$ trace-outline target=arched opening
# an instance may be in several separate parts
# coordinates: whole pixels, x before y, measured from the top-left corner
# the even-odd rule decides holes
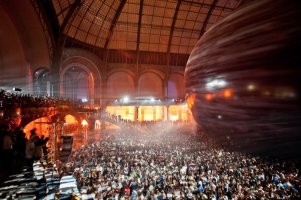
[[[143,74],[142,74],[138,82],[138,93],[139,97],[163,97],[163,83],[161,78],[156,74],[152,72],[147,72]]]
[[[40,138],[43,134],[45,136],[43,137],[48,137],[54,132],[54,128],[50,117],[41,117],[43,118],[39,118],[32,121],[25,126],[23,130],[25,134],[27,139],[31,138],[30,137],[30,131],[33,129],[35,129],[36,135],[38,135]]]
[[[41,69],[36,70],[33,77],[33,94],[38,95],[43,95],[50,94],[50,85],[49,74],[49,70],[45,68],[41,68]]]
[[[132,76],[129,73],[125,72],[116,72],[112,74],[111,74],[108,79],[107,82],[107,95],[108,100],[117,99],[121,98],[125,96],[133,96],[135,95],[135,91],[134,80]]]
[[[63,97],[69,99],[73,101],[90,102],[90,104],[93,98],[94,100],[94,79],[92,74],[88,69],[81,65],[74,64],[67,68],[63,74]]]
[[[62,134],[63,135],[70,135],[75,136],[78,131],[78,120],[72,115],[69,114],[64,117],[64,122],[65,122],[63,127]]]

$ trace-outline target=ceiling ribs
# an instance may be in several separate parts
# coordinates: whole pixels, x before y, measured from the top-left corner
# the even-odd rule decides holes
[[[211,17],[213,11],[216,7],[216,3],[217,5],[218,0],[214,0],[214,1],[209,10],[205,20],[204,21],[203,25],[200,32],[199,38],[204,34],[208,25],[210,17]]]
[[[70,7],[63,22],[60,27],[60,31],[62,35],[64,33],[66,28],[69,21],[72,17],[74,14],[75,13],[78,11],[82,4],[81,0],[75,0],[74,3],[69,6]]]
[[[118,20],[122,10],[123,10],[123,8],[127,0],[121,0],[121,1],[117,10],[113,19],[111,23],[110,29],[105,43],[104,48],[107,49],[108,47],[109,42],[112,36]]]
[[[140,0],[139,16],[138,23],[138,28],[137,39],[136,43],[137,41],[136,50],[138,53],[139,49],[140,40],[141,24],[142,18],[143,8],[144,0]]]
[[[178,15],[179,9],[182,2],[182,0],[178,0],[174,15],[171,27],[170,32],[168,43],[168,46],[167,53],[170,54],[171,46],[171,44],[172,40],[175,27],[176,20]]]
[[[88,5],[85,12],[81,19],[79,24],[74,35],[75,38],[78,32],[79,28],[81,25],[84,19],[90,8],[93,3],[93,2],[92,0],[89,6]],[[88,34],[90,32],[87,32],[87,36]]]
[[[184,3],[188,3],[193,5],[204,6],[208,6],[208,7],[212,6],[212,4],[197,2],[185,0],[182,0],[183,5]],[[215,5],[215,8],[223,9],[224,10],[233,11],[233,8],[226,7],[220,6]],[[242,1],[244,0],[240,0]]]
[[[84,41],[87,43],[86,40],[87,42],[87,38],[90,33],[91,27],[94,26],[95,19],[96,19],[98,14],[101,9],[101,7],[104,5],[101,5],[98,10],[94,13],[95,16],[92,21],[89,22],[91,23],[87,32],[87,34]],[[96,44],[96,42],[97,38],[95,41]],[[90,5],[89,9],[91,7]],[[95,44],[95,46],[97,45]]]

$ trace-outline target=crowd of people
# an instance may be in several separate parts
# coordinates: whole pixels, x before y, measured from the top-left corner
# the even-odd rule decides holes
[[[8,109],[18,107],[51,107],[57,105],[69,103],[69,101],[66,101],[60,98],[56,98],[50,97],[46,95],[33,95],[25,93],[16,93],[7,92],[3,90],[0,90],[0,106],[6,109]]]
[[[62,175],[72,175],[76,178],[81,194],[88,194],[98,199],[170,199],[287,199],[300,199],[300,177],[298,168],[289,163],[255,157],[235,152],[228,152],[218,147],[207,138],[176,131],[167,133],[162,132],[145,134],[121,133],[73,151],[67,163],[64,164],[60,171]]]
[[[251,156],[236,152],[229,152],[219,147],[203,134],[191,134],[196,131],[179,129],[166,122],[147,123],[142,126],[144,130],[132,128],[136,125],[117,116],[110,116],[112,120],[130,125],[128,129],[112,134],[108,137],[103,137],[98,141],[73,150],[67,162],[59,166],[60,176],[71,175],[75,177],[81,193],[97,199],[153,199],[157,200],[166,199],[292,199],[301,199],[301,189],[299,168],[290,162]],[[1,166],[0,172],[4,171],[9,172],[24,165],[32,165],[33,161],[41,159],[47,152],[45,145],[49,138],[39,138],[33,129],[28,140],[21,128],[11,131],[5,123],[0,126],[0,145]],[[69,104],[59,99],[53,99],[49,97],[39,97],[5,92],[0,90],[0,118],[3,119],[3,115],[7,110],[19,107],[44,107],[62,104]]]
[[[4,90],[0,89],[0,124],[9,124],[16,116],[17,115],[22,116],[22,110],[28,108],[44,108],[64,106],[68,106],[74,108],[81,109],[83,112],[84,110],[91,111],[96,111],[93,109],[86,108],[84,103],[77,101],[78,102],[71,101],[67,99],[51,97],[47,95],[34,95],[23,93],[16,93],[7,92]],[[35,112],[31,113],[32,115],[36,114],[36,109]],[[20,109],[20,111],[16,110]]]

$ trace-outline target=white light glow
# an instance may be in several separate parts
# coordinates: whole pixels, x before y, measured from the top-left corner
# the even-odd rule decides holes
[[[170,120],[173,121],[177,121],[178,120],[178,116],[176,115],[170,115]]]
[[[225,80],[221,79],[215,79],[206,83],[206,89],[208,90],[212,90],[220,88],[225,88],[223,87],[227,86],[227,82]]]
[[[99,120],[96,120],[95,123],[95,130],[100,130],[101,124]]]
[[[249,84],[247,87],[247,88],[249,91],[253,91],[255,89],[255,85],[253,84]]]
[[[123,101],[124,103],[128,103],[129,102],[129,98],[130,97],[127,96],[123,97]]]
[[[84,127],[88,125],[87,119],[86,121],[85,118],[81,123],[83,127],[84,125]]]

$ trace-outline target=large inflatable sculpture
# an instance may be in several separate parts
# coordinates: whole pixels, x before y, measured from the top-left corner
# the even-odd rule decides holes
[[[202,130],[214,139],[221,145],[230,149],[286,158],[301,159],[301,105],[301,7],[299,1],[291,0],[263,0],[259,1],[251,1],[215,25],[202,36],[191,53],[185,71],[185,82],[187,101],[195,119]]]

